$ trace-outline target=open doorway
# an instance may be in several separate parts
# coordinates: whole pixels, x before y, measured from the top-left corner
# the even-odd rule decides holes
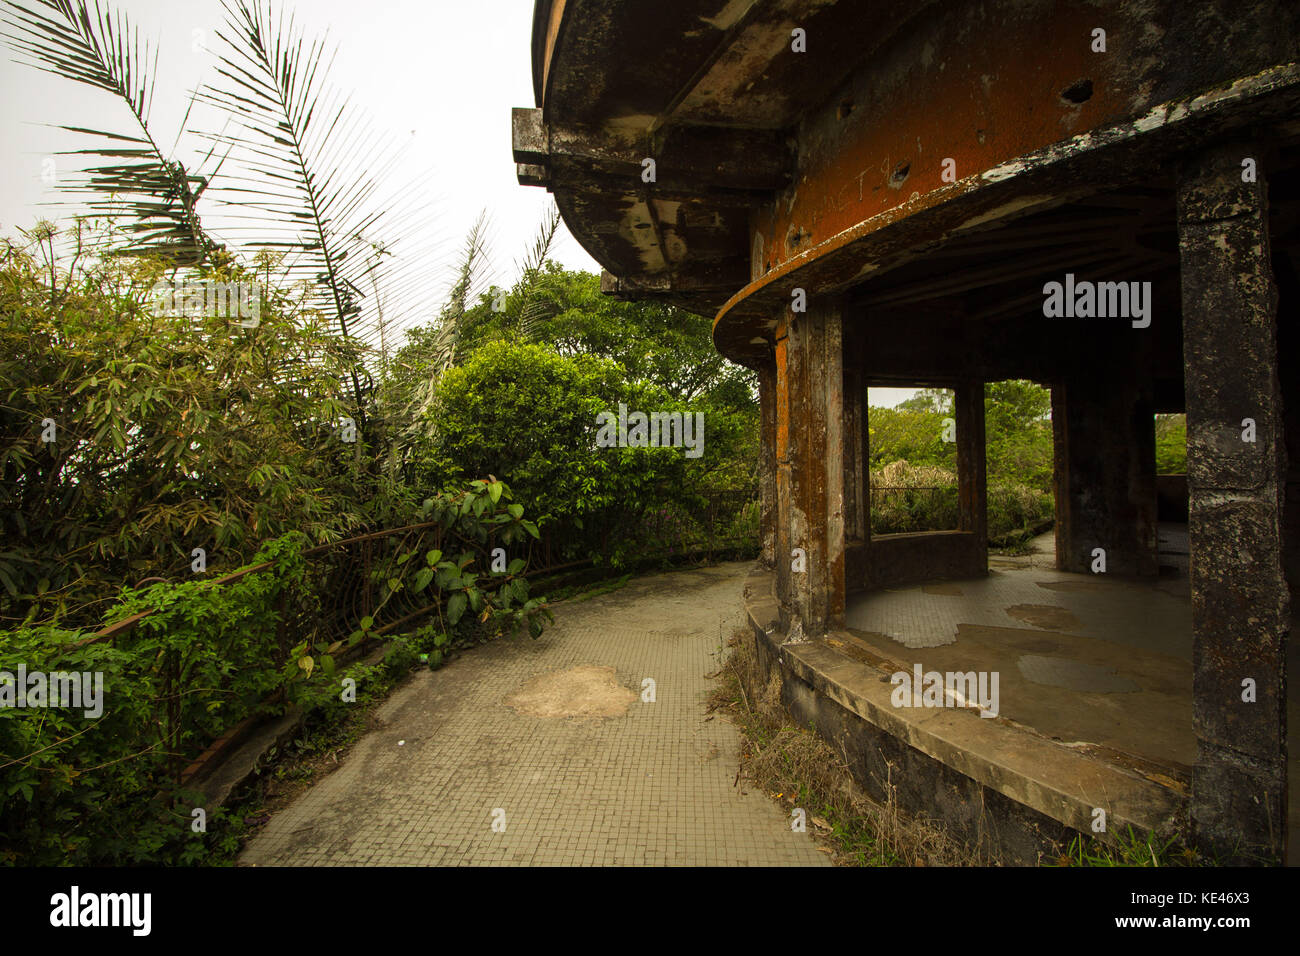
[[[900,400],[901,388],[867,388],[868,461],[870,498],[870,525],[872,536],[957,530],[960,520],[954,394],[950,388],[924,387],[915,389],[910,397]]]
[[[984,383],[986,492],[989,548],[1001,552],[1016,553],[1040,547],[1035,539],[1042,539],[1041,548],[1051,549],[1055,546],[1050,534],[1054,519],[1053,473],[1054,455],[1050,389],[1021,378]]]
[[[1184,577],[1188,576],[1190,560],[1190,547],[1188,533],[1188,508],[1189,496],[1186,469],[1187,449],[1186,414],[1180,413],[1157,413],[1154,417],[1158,533],[1158,553],[1162,572],[1174,571]]]

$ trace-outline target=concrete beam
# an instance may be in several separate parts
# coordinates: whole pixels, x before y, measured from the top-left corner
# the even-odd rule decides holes
[[[538,186],[545,187],[549,185],[550,181],[549,171],[543,166],[534,164],[516,163],[516,173],[518,184],[526,186]]]
[[[600,292],[617,298],[634,300],[640,297],[654,298],[671,293],[705,293],[721,291],[728,287],[718,278],[711,276],[704,277],[692,276],[680,277],[663,273],[659,274],[620,278],[606,270],[602,270]]]
[[[512,143],[513,157],[518,164],[545,163],[549,155],[549,137],[543,119],[543,111],[539,108],[513,108],[511,117],[512,123]]]
[[[1261,852],[1274,859],[1282,856],[1287,823],[1285,642],[1290,623],[1289,590],[1283,566],[1283,503],[1285,487],[1285,450],[1277,349],[1277,292],[1271,269],[1266,182],[1260,167],[1256,182],[1243,182],[1242,159],[1262,156],[1256,145],[1244,142],[1207,149],[1184,162],[1178,190],[1178,223],[1181,251],[1194,645],[1194,725],[1199,747],[1190,808],[1201,841],[1229,853]]]
[[[780,132],[675,125],[651,134],[645,129],[623,128],[595,130],[545,125],[542,109],[516,108],[512,112],[512,151],[516,163],[552,168],[560,166],[582,174],[577,181],[586,183],[592,174],[614,175],[633,183],[644,183],[645,160],[654,159],[654,178],[649,184],[687,190],[694,196],[711,189],[767,192],[787,186],[793,178],[793,153]]]

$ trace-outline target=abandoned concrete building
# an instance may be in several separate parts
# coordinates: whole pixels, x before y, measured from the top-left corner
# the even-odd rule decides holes
[[[532,31],[536,107],[513,112],[513,150],[520,182],[550,189],[572,234],[605,269],[603,289],[618,297],[651,297],[713,317],[716,348],[758,373],[762,423],[762,560],[745,593],[761,668],[780,683],[783,705],[842,750],[862,785],[1010,859],[1032,862],[1078,832],[1111,841],[1124,832],[1173,827],[1220,860],[1284,860],[1290,840],[1287,678],[1292,597],[1300,583],[1300,322],[1300,6],[1288,0],[1095,0],[957,0],[899,5],[827,0],[538,0]],[[960,524],[949,531],[873,535],[868,450],[868,387],[944,387],[954,390]],[[1025,378],[1050,388],[1055,454],[1055,558],[1023,566],[988,556],[984,383]],[[997,711],[899,706],[893,673],[1000,673]],[[1182,528],[1158,520],[1153,416],[1187,413],[1187,509]]]

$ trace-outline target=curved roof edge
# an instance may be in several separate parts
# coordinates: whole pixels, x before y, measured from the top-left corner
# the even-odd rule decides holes
[[[535,0],[531,37],[533,85],[536,107],[543,106],[546,45],[547,25],[554,0]]]

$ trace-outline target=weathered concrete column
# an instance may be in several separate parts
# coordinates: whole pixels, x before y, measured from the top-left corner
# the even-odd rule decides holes
[[[843,393],[844,483],[844,532],[846,541],[862,542],[867,535],[866,450],[867,427],[866,388],[860,371],[846,366],[843,372],[844,389]]]
[[[845,476],[845,553],[844,565],[846,596],[867,589],[871,543],[870,514],[870,447],[868,393],[867,380],[861,366],[860,352],[849,348],[846,341],[844,382]]]
[[[792,381],[802,375],[803,350],[799,348],[797,335],[792,342],[788,314],[779,322],[774,346],[775,412],[774,438],[776,499],[775,504],[774,559],[777,584],[777,596],[781,606],[781,625],[783,630],[789,631],[795,598],[795,578],[794,561],[794,540],[799,533],[792,527],[795,520],[792,492],[794,462],[796,455],[796,438],[791,435],[790,420]]]
[[[1084,363],[1091,369],[1052,386],[1052,419],[1055,443],[1056,543],[1058,569],[1089,574],[1094,568],[1096,548],[1104,551],[1106,574],[1153,576],[1159,574],[1157,508],[1155,477],[1154,400],[1149,382],[1139,371],[1140,363],[1127,361],[1107,375],[1105,363]]]
[[[767,362],[758,371],[760,415],[759,484],[760,506],[760,563],[766,568],[773,569],[775,560],[775,532],[777,516],[776,470],[776,375],[774,362]]]
[[[844,525],[842,320],[837,302],[809,299],[806,312],[786,312],[776,343],[776,379],[777,515],[776,554],[778,590],[783,606],[783,622],[793,639],[824,633],[828,623],[842,621],[845,601],[844,552]]]
[[[978,553],[983,557],[982,570],[987,571],[987,486],[984,382],[974,381],[959,384],[954,394],[959,494],[959,530],[974,533],[978,544]]]
[[[1178,195],[1188,447],[1194,683],[1193,719],[1199,747],[1191,800],[1192,821],[1201,842],[1229,851],[1240,838],[1274,856],[1282,855],[1286,823],[1285,641],[1290,622],[1289,593],[1283,568],[1282,511],[1285,480],[1285,452],[1277,351],[1277,294],[1271,270],[1266,188],[1262,169],[1256,182],[1242,182],[1242,159],[1260,156],[1250,144],[1214,147],[1188,160],[1182,169]]]

